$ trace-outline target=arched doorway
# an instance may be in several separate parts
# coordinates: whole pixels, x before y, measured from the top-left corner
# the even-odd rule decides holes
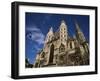
[[[52,64],[53,63],[54,51],[54,45],[52,44],[50,48],[50,53],[49,60],[49,64]]]

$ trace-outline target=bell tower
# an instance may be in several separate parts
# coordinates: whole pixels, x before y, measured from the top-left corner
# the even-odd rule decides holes
[[[60,30],[60,42],[66,46],[66,43],[68,42],[66,42],[68,34],[67,31],[67,26],[64,20],[61,21]]]

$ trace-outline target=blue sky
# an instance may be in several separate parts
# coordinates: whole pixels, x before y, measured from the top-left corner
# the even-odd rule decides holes
[[[25,36],[25,54],[26,58],[28,58],[30,63],[32,64],[32,62],[33,64],[37,53],[43,46],[45,37],[51,27],[52,27],[54,32],[58,29],[60,25],[62,20],[64,20],[66,23],[68,27],[68,32],[70,36],[73,36],[75,33],[75,29],[76,29],[75,25],[75,21],[77,21],[80,26],[81,29],[85,36],[88,42],[89,40],[89,16],[87,15],[76,15],[60,14],[56,14],[40,13],[36,13],[26,12],[25,19],[25,33],[26,31]]]

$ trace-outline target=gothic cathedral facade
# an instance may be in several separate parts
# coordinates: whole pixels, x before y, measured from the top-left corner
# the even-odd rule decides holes
[[[37,55],[35,60],[34,67],[45,67],[60,66],[74,66],[85,65],[89,65],[89,44],[84,35],[81,29],[80,28],[79,24],[76,22],[75,21],[76,31],[76,35],[75,33],[73,37],[70,37],[68,33],[68,28],[66,22],[63,20],[62,20],[60,25],[57,31],[55,32],[53,32],[53,30],[52,26],[46,36],[43,48]]]

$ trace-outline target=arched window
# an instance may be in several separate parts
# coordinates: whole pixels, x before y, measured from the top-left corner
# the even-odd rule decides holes
[[[65,51],[65,46],[61,43],[59,50],[60,53]]]
[[[70,49],[76,48],[75,47],[75,43],[76,42],[72,41],[68,44],[70,45]]]
[[[72,42],[70,42],[70,47],[72,50]]]
[[[53,63],[54,53],[54,45],[52,44],[50,48],[50,53],[49,60],[49,64],[52,64]]]

